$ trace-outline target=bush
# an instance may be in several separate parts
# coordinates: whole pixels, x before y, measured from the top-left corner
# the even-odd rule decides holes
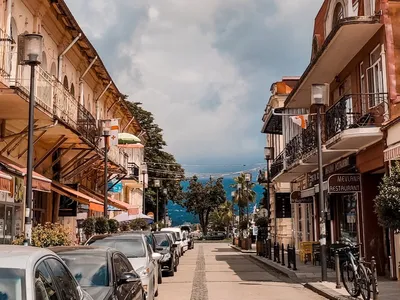
[[[130,222],[130,228],[133,230],[144,230],[148,229],[149,226],[146,220],[142,219],[135,219]]]
[[[92,217],[85,219],[82,224],[84,234],[88,237],[92,236],[95,232],[95,225],[96,221],[95,218]]]
[[[31,237],[32,246],[44,248],[54,246],[68,246],[72,244],[72,241],[70,236],[70,232],[60,224],[56,223],[47,223],[44,225],[38,225],[32,229],[32,239]],[[24,236],[20,236],[15,241],[14,239],[13,244],[18,245],[22,245],[24,240]]]
[[[95,230],[96,234],[104,234],[108,233],[109,229],[109,226],[108,219],[104,217],[97,217],[95,223]]]
[[[119,228],[119,222],[117,220],[113,219],[109,219],[108,221],[109,231],[111,233],[117,233]]]
[[[121,222],[119,226],[119,229],[124,232],[129,231],[131,229],[130,226],[129,222]]]
[[[256,220],[255,225],[259,227],[266,228],[268,227],[268,218],[264,217],[261,217]]]
[[[245,218],[245,220],[243,220],[240,222],[238,228],[239,226],[239,230],[244,230],[248,228],[248,222]]]

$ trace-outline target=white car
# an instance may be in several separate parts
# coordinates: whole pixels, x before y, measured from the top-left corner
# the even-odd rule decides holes
[[[183,233],[181,229],[177,227],[171,227],[169,228],[162,228],[161,231],[170,232],[174,232],[177,237],[178,247],[179,253],[180,251],[181,256],[187,251],[188,247],[187,236],[185,240],[184,241]]]
[[[144,234],[130,233],[125,234],[119,234],[111,235],[95,236],[87,242],[87,245],[96,246],[104,246],[117,249],[125,255],[135,270],[141,276],[142,285],[146,293],[146,300],[154,300],[154,298],[158,296],[158,262],[162,256],[161,254],[153,252],[150,245],[147,242]]]
[[[41,248],[22,246],[1,245],[0,248],[0,299],[26,300],[70,299],[89,300],[93,300],[91,296],[82,289],[62,260],[56,254],[49,250]]]

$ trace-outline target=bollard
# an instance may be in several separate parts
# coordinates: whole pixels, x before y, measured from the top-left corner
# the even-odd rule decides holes
[[[372,256],[371,263],[371,273],[372,273],[371,277],[372,288],[373,300],[377,300],[378,298],[378,293],[379,293],[378,289],[377,274],[376,265],[376,261],[374,257],[375,256]]]
[[[292,259],[293,267],[293,271],[296,271],[297,270],[296,265],[296,255],[295,246],[293,246],[292,249]]]
[[[280,263],[280,248],[279,243],[276,243],[277,253],[277,263]]]
[[[273,258],[274,256],[274,262],[276,262],[276,244],[274,241],[273,247],[274,253]]]
[[[393,261],[392,256],[387,257],[389,258],[389,264],[390,278],[392,279],[394,278],[393,265]]]
[[[282,253],[281,255],[282,257],[281,262],[282,266],[285,266],[285,256],[284,258],[285,253],[284,249],[284,245],[282,242],[281,249]]]
[[[291,268],[291,264],[290,251],[290,247],[288,243],[287,247],[288,259],[288,266],[287,266],[290,270]]]
[[[341,288],[340,277],[340,262],[339,253],[337,250],[335,253],[335,262],[336,284],[336,289],[340,289]]]

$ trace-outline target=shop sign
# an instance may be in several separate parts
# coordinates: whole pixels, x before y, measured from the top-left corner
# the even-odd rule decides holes
[[[328,182],[328,193],[350,193],[361,192],[361,175],[357,173],[355,174],[336,174],[329,177]]]
[[[295,191],[293,192],[292,192],[290,197],[291,199],[291,204],[308,204],[313,203],[313,198],[311,197],[306,197],[302,198],[301,195],[301,191]]]

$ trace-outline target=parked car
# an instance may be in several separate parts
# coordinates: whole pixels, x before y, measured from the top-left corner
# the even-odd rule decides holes
[[[142,286],[140,277],[135,271],[128,259],[123,253],[115,249],[106,247],[78,246],[72,246],[70,247],[50,247],[49,249],[56,253],[65,263],[83,289],[89,293],[93,299],[102,300],[145,300],[145,292]]]
[[[111,247],[121,251],[128,259],[141,278],[143,287],[146,292],[146,300],[152,300],[158,296],[158,283],[157,276],[158,266],[157,261],[161,259],[161,255],[158,253],[154,253],[147,241],[144,234],[130,233],[125,233],[123,234],[103,235],[99,235],[94,238],[89,240],[86,244],[94,246]]]
[[[174,277],[174,273],[177,271],[178,265],[178,261],[176,260],[177,256],[176,252],[177,246],[173,241],[169,235],[168,233],[163,232],[159,232],[154,235],[156,236],[155,237],[157,242],[157,248],[163,256],[160,261],[160,262],[162,269],[166,269],[168,270],[170,275]]]
[[[176,242],[179,242],[179,246],[178,247],[182,256],[183,256],[185,251],[187,251],[187,240],[184,241],[183,239],[183,235],[181,229],[177,227],[171,227],[169,228],[162,228],[161,231],[169,232],[173,232],[175,233],[177,238]]]
[[[193,236],[191,226],[187,225],[182,225],[180,227],[182,231],[186,231],[187,233],[188,249],[194,249],[194,234]]]
[[[85,291],[81,287],[60,257],[50,250],[36,247],[20,246],[2,245],[0,248],[0,299],[25,300],[38,300],[61,299],[84,300],[93,300],[93,298]]]
[[[178,249],[178,246],[179,242],[176,242],[176,240],[175,233],[171,232],[165,232],[171,240],[172,242],[175,246],[175,259],[177,266],[179,266],[180,258],[180,253]]]

